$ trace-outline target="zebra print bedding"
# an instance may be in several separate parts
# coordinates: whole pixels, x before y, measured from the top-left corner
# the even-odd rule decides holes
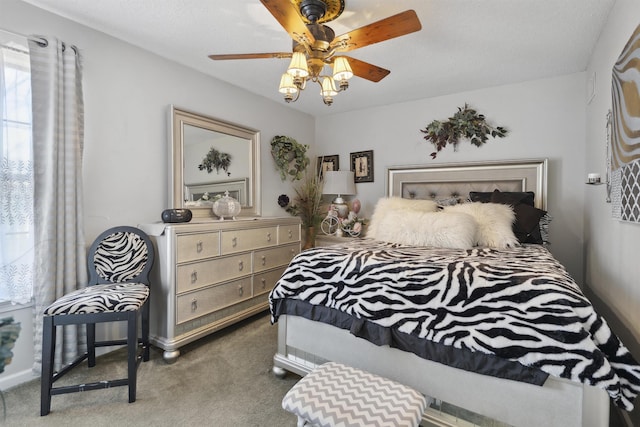
[[[421,341],[455,352],[464,358],[471,354],[479,357],[469,361],[464,369],[487,373],[479,368],[491,359],[509,361],[531,371],[536,371],[605,389],[617,405],[627,410],[633,409],[633,401],[640,390],[640,366],[599,315],[564,268],[547,249],[539,245],[524,245],[509,249],[480,248],[450,249],[406,246],[370,240],[354,240],[348,243],[304,251],[294,258],[268,297],[273,323],[282,314],[302,315],[317,321],[317,317],[343,328],[351,328],[345,317],[388,331],[389,340]],[[421,350],[414,353],[444,363],[451,359],[451,353],[433,358]],[[305,304],[315,309],[303,310]],[[406,345],[394,343],[403,350]],[[539,377],[529,382],[538,383]]]

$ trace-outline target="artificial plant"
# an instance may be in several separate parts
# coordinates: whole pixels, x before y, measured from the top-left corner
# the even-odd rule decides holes
[[[455,151],[461,138],[466,138],[474,145],[479,147],[488,141],[489,136],[494,137],[505,137],[508,132],[506,128],[499,126],[493,127],[486,122],[484,115],[480,114],[465,103],[464,107],[458,107],[458,111],[446,121],[433,120],[425,129],[421,129],[421,132],[425,134],[424,139],[434,144],[437,150],[431,153],[432,160],[436,158],[438,152],[445,148],[448,144],[453,145]]]
[[[301,144],[291,137],[278,135],[271,140],[271,153],[283,182],[288,178],[292,181],[300,180],[303,176],[304,172],[309,164],[310,160],[306,155],[308,145]]]
[[[228,171],[231,161],[231,155],[227,153],[220,152],[213,147],[211,148],[205,157],[200,165],[198,165],[199,170],[207,170],[208,173],[211,173],[215,167],[218,174],[220,169],[222,169],[226,172],[227,176],[230,176],[230,172]]]

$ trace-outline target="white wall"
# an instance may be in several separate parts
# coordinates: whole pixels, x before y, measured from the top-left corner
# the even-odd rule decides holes
[[[611,204],[605,202],[606,195],[604,186],[585,188],[585,231],[586,283],[600,301],[602,309],[610,312],[607,318],[612,327],[630,349],[636,358],[640,360],[640,266],[638,255],[640,247],[640,224],[623,222],[611,218]],[[590,171],[605,174],[606,113],[611,107],[611,74],[613,66],[634,30],[640,23],[640,3],[636,0],[617,0],[609,16],[608,21],[600,37],[587,70],[587,76],[592,77],[595,73],[596,81],[596,96],[586,109],[587,124],[585,157],[587,162],[585,172]],[[633,412],[634,425],[640,425],[640,409]]]
[[[340,154],[340,169],[349,169],[350,151],[374,150],[374,183],[357,183],[357,196],[362,202],[364,216],[370,216],[377,199],[385,194],[386,168],[390,166],[444,163],[472,161],[549,158],[548,209],[553,218],[550,229],[551,250],[578,282],[582,282],[583,263],[582,248],[583,243],[584,161],[585,122],[584,118],[585,90],[584,73],[564,76],[397,104],[349,113],[318,118],[316,125],[316,149],[320,155]],[[422,129],[434,119],[446,119],[466,103],[485,115],[490,123],[507,127],[510,133],[505,138],[491,139],[483,146],[478,148],[467,142],[461,142],[456,153],[449,147],[439,153],[435,161],[429,156],[434,147],[423,139]]]
[[[314,137],[314,120],[311,116],[294,111],[286,106],[249,93],[91,29],[16,0],[1,0],[0,28],[25,35],[34,34],[52,35],[78,47],[84,58],[85,141],[84,160],[85,235],[88,245],[104,229],[117,225],[136,225],[140,223],[159,221],[161,211],[168,207],[167,185],[168,179],[168,112],[170,104],[261,130],[261,179],[263,215],[287,215],[277,204],[277,195],[289,191],[290,185],[281,182],[270,155],[270,140],[274,135],[285,134],[311,145]],[[0,379],[0,390],[15,384],[17,373],[31,370],[32,358],[16,352],[16,356]],[[18,342],[20,353],[30,338],[30,308],[1,314],[19,316],[24,326]]]

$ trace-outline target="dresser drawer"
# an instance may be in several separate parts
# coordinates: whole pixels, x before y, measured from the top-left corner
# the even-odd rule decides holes
[[[288,225],[280,226],[278,230],[278,243],[283,244],[296,242],[300,240],[300,226],[297,224],[293,225]]]
[[[277,233],[278,229],[275,225],[274,227],[268,227],[252,229],[223,231],[221,234],[221,249],[223,254],[226,254],[277,245]]]
[[[217,283],[237,278],[241,276],[251,274],[252,269],[251,262],[251,253],[246,253],[233,256],[217,258],[200,262],[180,265],[177,268],[176,278],[177,284],[177,293],[181,293],[202,287],[210,284]]]
[[[219,248],[220,236],[218,231],[213,232],[190,234],[178,234],[176,239],[177,243],[176,254],[176,258],[178,263],[211,257],[219,255]]]
[[[253,294],[254,296],[270,292],[274,285],[280,278],[286,267],[283,267],[257,274],[254,276],[253,285]]]
[[[221,309],[252,297],[251,281],[251,277],[247,277],[242,279],[198,290],[178,296],[177,301],[177,312],[176,319],[178,324]]]
[[[258,250],[254,251],[253,264],[253,271],[257,272],[283,265],[288,265],[290,261],[300,250],[299,244],[294,244],[281,247]]]

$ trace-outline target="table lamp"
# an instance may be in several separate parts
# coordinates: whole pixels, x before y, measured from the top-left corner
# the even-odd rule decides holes
[[[348,206],[342,197],[344,195],[355,195],[356,193],[354,177],[354,171],[325,171],[323,175],[323,194],[336,195],[337,197],[331,202],[337,208],[337,214],[339,218],[347,218],[349,211]]]

